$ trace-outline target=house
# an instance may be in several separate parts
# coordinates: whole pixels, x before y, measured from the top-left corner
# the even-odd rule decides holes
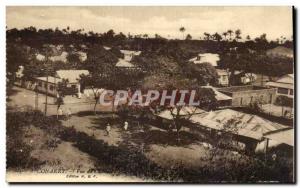
[[[207,53],[199,53],[201,54],[197,54],[199,55],[189,60],[189,62],[194,62],[192,63],[197,64],[208,63],[215,67],[218,66],[218,61],[220,61],[220,59],[219,54]]]
[[[266,150],[270,150],[271,149],[280,147],[282,145],[285,151],[286,150],[290,150],[292,151],[288,153],[293,153],[294,141],[294,129],[292,128],[288,128],[290,129],[286,129],[275,131],[274,131],[267,133],[264,135],[265,139],[258,144],[255,150],[257,153],[260,152],[266,152]]]
[[[228,86],[229,84],[229,75],[230,75],[228,71],[223,69],[216,69],[218,76],[218,85],[223,86]]]
[[[277,92],[276,90],[277,95],[283,95],[292,98],[294,97],[294,75],[292,74],[288,74],[281,77],[275,82],[268,82],[267,81],[266,86],[272,88],[276,88]]]
[[[278,47],[271,49],[267,50],[266,54],[269,56],[274,57],[284,57],[293,58],[293,51],[292,49],[281,46],[278,46]]]
[[[136,68],[134,67],[136,66],[131,63],[123,59],[118,59],[118,61],[116,65],[115,66],[119,68],[123,68],[127,69]]]
[[[234,74],[231,79],[232,79],[233,84],[239,85],[242,84],[244,85],[252,83],[256,81],[257,77],[257,75],[253,73],[251,73],[240,71],[234,71]]]
[[[291,128],[290,127],[277,123],[268,120],[253,114],[248,114],[241,112],[229,109],[224,109],[222,110],[212,111],[200,114],[193,115],[190,119],[191,123],[190,128],[192,131],[201,133],[202,129],[206,129],[211,130],[215,132],[229,132],[236,135],[235,139],[240,142],[243,143],[245,148],[255,152],[256,145],[265,139],[263,138],[270,133],[286,130]],[[233,125],[235,127],[226,126],[231,120],[237,120]]]
[[[62,80],[67,80],[68,82],[67,87],[71,88],[76,89],[78,97],[80,98],[81,96],[81,84],[79,82],[81,74],[82,75],[89,75],[89,71],[87,70],[60,70],[56,71],[56,77],[61,79]]]
[[[274,103],[275,99],[276,91],[276,89],[272,88],[262,87],[260,86],[248,85],[246,86],[233,86],[229,87],[219,88],[218,91],[231,97],[232,97],[232,106],[237,107],[249,106],[251,104],[256,101],[260,102],[269,103]]]
[[[39,77],[35,78],[36,82],[36,90],[42,93],[48,93],[48,95],[55,96],[57,96],[57,91],[58,93],[57,87],[58,83],[62,81],[61,79],[56,77],[49,76],[47,77]]]
[[[215,95],[216,101],[217,99],[218,107],[220,108],[225,107],[232,106],[232,97],[229,96],[220,92],[214,87],[207,85],[209,86],[202,86],[202,88],[208,88],[212,89]]]
[[[134,56],[137,56],[141,54],[141,51],[137,51],[127,50],[120,50],[121,53],[124,54],[124,58],[123,58],[125,61],[130,62]]]

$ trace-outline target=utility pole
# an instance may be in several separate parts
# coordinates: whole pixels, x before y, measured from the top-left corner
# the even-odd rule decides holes
[[[35,109],[38,110],[38,95],[37,84],[35,87]]]
[[[47,109],[48,95],[48,74],[47,72],[46,83],[46,92],[45,105],[45,111],[44,112],[46,117],[47,113]]]

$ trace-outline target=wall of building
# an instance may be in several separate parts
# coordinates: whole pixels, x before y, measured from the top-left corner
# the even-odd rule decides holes
[[[47,93],[47,85],[48,87],[48,94],[54,96],[58,95],[57,94],[57,92],[56,85],[54,83],[50,83],[46,84],[46,81],[38,80],[37,81],[37,90],[42,93]]]
[[[272,89],[267,89],[253,90],[241,91],[233,92],[232,95],[232,106],[247,106],[252,102],[258,101],[262,101],[265,103],[274,103],[276,98],[276,89]]]

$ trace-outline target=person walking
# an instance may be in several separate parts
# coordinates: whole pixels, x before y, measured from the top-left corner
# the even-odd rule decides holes
[[[106,127],[106,136],[109,136],[111,129],[111,127],[109,123],[108,123]]]
[[[72,113],[71,108],[68,108],[67,112],[66,116],[67,114],[67,119],[70,119],[72,115]]]
[[[124,130],[127,131],[128,129],[128,122],[126,120],[124,123]]]
[[[58,110],[58,118],[59,120],[62,119],[63,113],[63,111],[60,107]]]

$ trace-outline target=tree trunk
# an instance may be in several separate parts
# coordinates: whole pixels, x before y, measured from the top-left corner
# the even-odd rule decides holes
[[[96,116],[96,106],[98,102],[98,100],[96,100],[94,106],[94,113]]]

